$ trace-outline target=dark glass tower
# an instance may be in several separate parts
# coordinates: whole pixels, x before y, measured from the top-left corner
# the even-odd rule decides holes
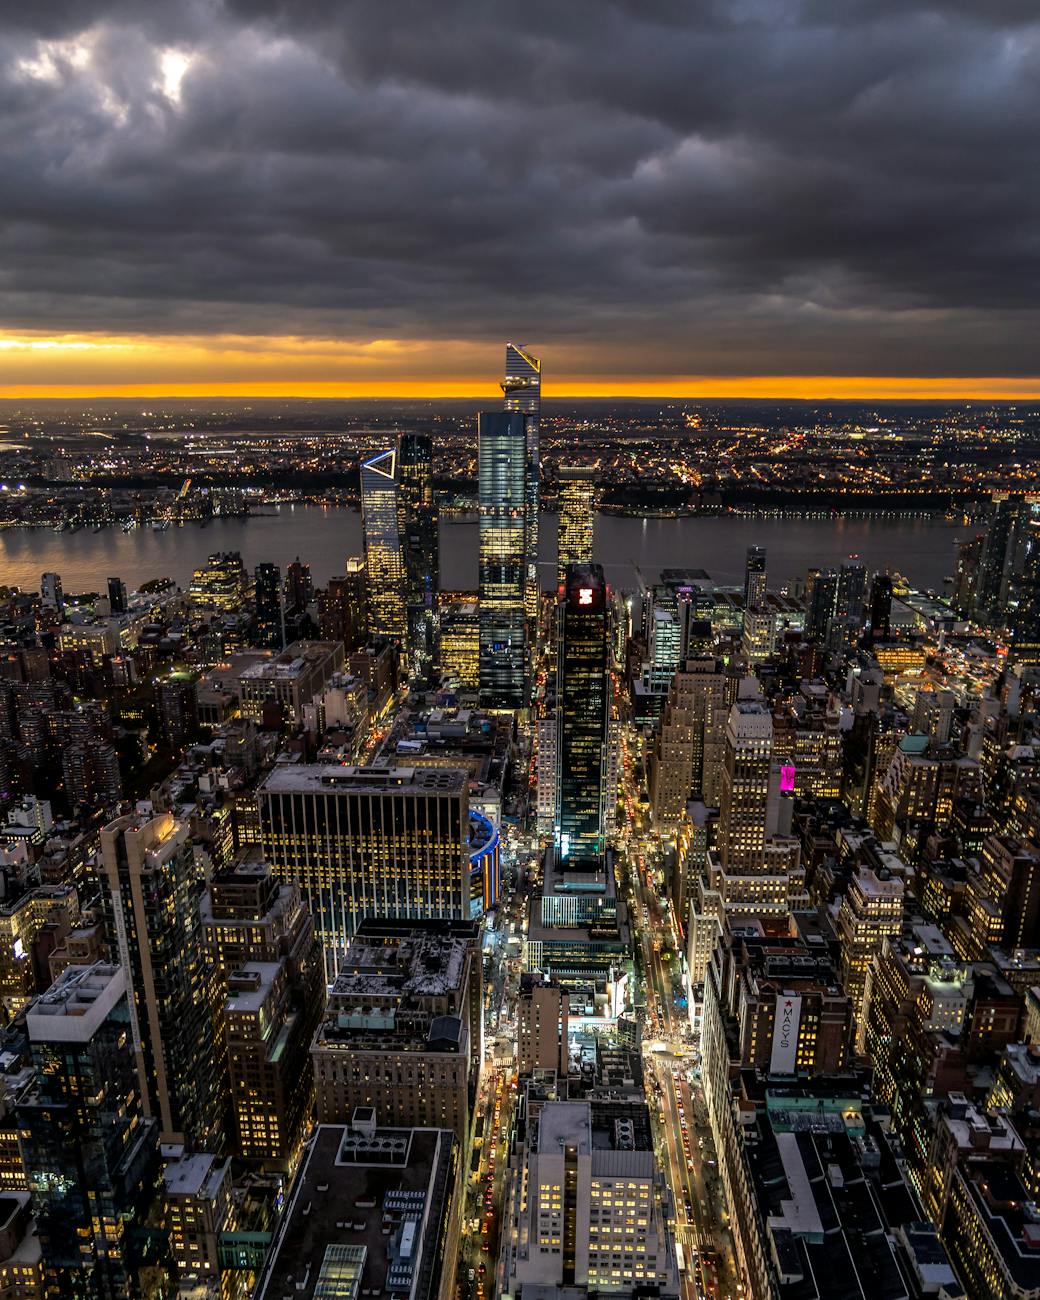
[[[870,602],[870,632],[871,638],[889,639],[891,632],[892,578],[888,573],[876,573],[872,582]]]
[[[298,616],[305,611],[313,597],[313,584],[309,565],[304,563],[298,557],[288,565],[285,584],[285,596],[286,606],[294,616]]]
[[[806,639],[814,641],[823,641],[827,636],[837,597],[838,574],[832,569],[811,571],[807,592]]]
[[[111,615],[118,615],[126,613],[128,608],[127,589],[124,581],[118,577],[110,577],[107,581],[107,586]]]
[[[478,425],[479,503],[479,666],[481,703],[487,708],[522,709],[525,704],[525,654],[527,625],[525,615],[525,533],[527,469],[527,437],[524,414],[516,412],[481,412]]]
[[[862,564],[854,563],[840,565],[837,583],[834,609],[829,637],[831,648],[837,651],[846,648],[850,648],[857,642],[862,630],[866,592],[866,569]]]
[[[435,660],[437,624],[437,594],[439,586],[438,515],[432,484],[432,439],[424,434],[410,433],[400,436],[398,447],[399,475],[399,529],[404,551],[405,595],[407,608],[409,663],[411,671],[421,678],[428,678]]]
[[[538,552],[540,485],[540,405],[541,361],[523,348],[507,342],[503,386],[505,411],[520,412],[524,418],[525,451],[524,520],[524,602],[528,628],[529,644],[533,646],[539,610],[540,590],[538,575]]]
[[[1027,507],[1031,515],[1028,523],[1020,522],[1019,531],[1021,538],[1017,574],[1011,583],[1006,616],[1010,645],[1010,658],[1017,664],[1033,666],[1040,664],[1040,514],[1037,507]]]
[[[69,1300],[121,1300],[125,1297],[166,1294],[170,1269],[168,1233],[162,1230],[162,1179],[157,1122],[144,1116],[133,1052],[133,1016],[121,966],[70,967],[28,1011],[26,1022],[36,1074],[35,1092],[17,1106],[21,1148],[38,1225],[46,1294]]]
[[[1017,526],[1022,503],[1022,497],[1006,496],[994,502],[980,561],[976,594],[976,611],[985,618],[996,619],[1002,611],[1007,596],[1009,572],[1013,567]]]
[[[284,624],[280,568],[272,563],[260,563],[255,570],[255,601],[257,632],[257,642],[260,646],[277,649],[284,649]]]
[[[609,690],[606,586],[601,565],[569,565],[559,615],[557,733],[557,849],[562,858],[579,861],[598,858],[604,850],[604,804]]]

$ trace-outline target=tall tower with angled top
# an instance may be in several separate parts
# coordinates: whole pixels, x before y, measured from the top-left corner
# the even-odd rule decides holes
[[[541,378],[541,361],[524,348],[507,342],[504,378],[502,382],[505,411],[523,414],[526,447],[524,533],[524,603],[529,639],[533,637],[537,624],[540,595],[538,572],[538,540],[540,473],[539,435]]]
[[[404,561],[399,528],[397,460],[396,448],[378,453],[361,465],[361,490],[364,538],[369,590],[370,629],[374,634],[386,636],[403,644],[407,633]]]

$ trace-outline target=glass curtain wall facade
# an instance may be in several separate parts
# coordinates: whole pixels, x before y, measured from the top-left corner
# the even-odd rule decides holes
[[[563,586],[568,566],[574,564],[591,564],[593,559],[595,471],[584,467],[561,466],[558,471],[558,507],[559,513],[557,586]]]
[[[481,412],[478,425],[479,525],[479,636],[481,704],[487,708],[522,709],[525,703],[526,620],[525,615],[525,543],[527,443],[524,414],[516,412]]]
[[[568,568],[559,615],[557,737],[557,802],[558,816],[557,847],[562,858],[581,861],[600,857],[604,848],[604,799],[609,693],[606,583],[600,565],[573,565]]]
[[[407,631],[405,596],[405,571],[399,527],[397,453],[392,449],[378,454],[361,465],[361,491],[366,563],[369,588],[369,616],[371,632],[404,643]]]
[[[426,434],[410,433],[400,436],[398,448],[399,472],[399,533],[404,550],[405,588],[408,628],[409,667],[412,673],[423,678],[429,677],[436,656],[437,618],[437,594],[439,587],[438,517],[432,482],[432,439]]]
[[[268,648],[283,649],[285,642],[280,567],[271,563],[260,563],[255,570],[255,600],[257,635],[257,644]]]
[[[540,586],[538,576],[538,539],[540,488],[540,460],[539,441],[541,361],[523,348],[507,342],[504,379],[502,383],[505,411],[523,414],[526,445],[525,466],[524,561],[524,596],[525,612],[531,631],[537,626],[540,597]]]

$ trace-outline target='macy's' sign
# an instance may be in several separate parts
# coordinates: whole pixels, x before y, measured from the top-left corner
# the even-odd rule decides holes
[[[796,1061],[801,1009],[801,996],[777,996],[770,1066],[771,1073],[787,1074],[794,1073]]]

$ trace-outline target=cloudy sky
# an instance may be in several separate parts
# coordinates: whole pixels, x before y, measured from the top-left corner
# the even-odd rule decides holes
[[[0,393],[147,392],[473,393],[491,389],[507,337],[543,354],[548,392],[1038,393],[1040,325],[1040,10],[1033,0],[680,0],[424,0],[42,0],[3,6],[0,34]]]

